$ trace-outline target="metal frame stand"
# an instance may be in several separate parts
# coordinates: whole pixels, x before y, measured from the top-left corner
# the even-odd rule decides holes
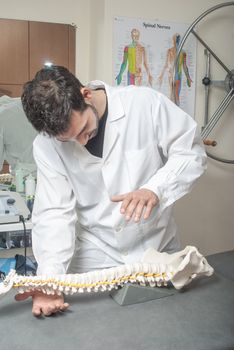
[[[173,90],[175,97],[175,75],[180,53],[189,35],[192,33],[201,44],[205,47],[206,63],[206,74],[202,81],[202,82],[205,87],[205,108],[204,125],[201,134],[204,144],[215,146],[216,142],[214,141],[206,140],[207,137],[213,129],[221,117],[224,112],[230,104],[234,97],[234,70],[227,67],[215,53],[198,34],[194,30],[195,26],[205,17],[214,11],[227,6],[234,6],[234,1],[231,1],[217,5],[209,9],[200,15],[189,27],[185,33],[179,45],[175,61],[174,69],[174,73]],[[227,92],[227,94],[222,101],[210,119],[208,118],[209,104],[209,99],[210,87],[211,85],[215,86],[219,86],[225,88]],[[211,56],[218,62],[227,73],[224,81],[211,81],[210,76],[210,60]],[[218,157],[211,154],[207,152],[208,156],[216,160],[221,162],[230,164],[234,164],[234,160],[230,160]]]

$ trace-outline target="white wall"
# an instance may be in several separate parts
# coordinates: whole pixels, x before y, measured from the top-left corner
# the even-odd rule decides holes
[[[187,23],[191,23],[204,11],[216,5],[226,1],[210,0],[102,0],[41,0],[37,2],[30,0],[8,0],[7,2],[0,0],[1,17],[65,23],[75,23],[77,27],[77,72],[80,79],[85,82],[91,79],[101,79],[111,84],[112,80],[112,25],[114,16],[123,16],[144,18]],[[234,165],[228,165],[209,160],[207,172],[200,180],[191,194],[178,201],[175,210],[176,219],[180,229],[182,245],[189,244],[195,244],[205,254],[234,249],[234,236],[233,232],[234,224]],[[222,11],[216,12],[201,23],[198,29],[199,34],[208,41],[228,67],[232,69],[234,64],[234,30],[233,26],[234,16],[234,5]],[[224,157],[234,158],[233,132],[234,128],[233,103],[228,108],[221,120],[216,130],[213,134],[218,142],[216,153]],[[199,49],[198,56],[196,118],[201,124],[204,108],[204,93],[201,81],[205,69],[204,64],[203,50]],[[214,89],[212,93],[211,112],[215,109],[226,94],[222,89]],[[212,61],[213,80],[223,80],[225,76],[223,70]]]

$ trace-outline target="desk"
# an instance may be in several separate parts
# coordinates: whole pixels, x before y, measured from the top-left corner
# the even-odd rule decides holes
[[[121,350],[229,350],[234,349],[234,276],[230,274],[234,265],[234,251],[214,255],[207,258],[213,262],[218,271],[211,277],[195,281],[182,292],[177,293],[171,296],[140,304],[125,306],[119,306],[108,294],[78,295],[66,299],[71,303],[70,310],[65,313],[50,317],[37,319],[31,315],[31,301],[17,302],[13,300],[13,293],[0,300],[0,346],[2,350],[12,349],[17,350],[100,350]],[[225,264],[228,259],[228,266]]]
[[[20,232],[22,237],[23,237],[24,227],[22,222],[17,222],[19,223],[12,223],[4,224],[0,224],[0,236],[1,234],[2,233],[6,233],[5,237],[6,241],[6,245],[7,249],[11,248],[11,245],[12,235],[18,236],[17,237],[18,240]],[[28,234],[30,235],[30,231],[32,228],[32,224],[31,220],[25,220],[25,225],[27,233]],[[31,242],[31,237],[29,241]],[[31,244],[32,243],[28,244],[31,245]]]
[[[18,222],[16,223],[0,224],[0,232],[8,232],[23,231],[24,229],[23,224],[22,222]],[[26,230],[28,230],[32,229],[32,224],[31,220],[25,220]]]

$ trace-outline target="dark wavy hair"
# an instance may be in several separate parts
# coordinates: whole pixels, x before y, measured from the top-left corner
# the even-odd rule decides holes
[[[83,86],[79,80],[67,69],[61,66],[51,66],[53,67],[44,68],[37,72],[34,79],[26,83],[23,88],[23,92],[21,97],[23,108],[28,119],[37,131],[46,133],[51,136],[56,136],[67,131],[69,127],[72,110],[80,111],[81,113],[88,107],[80,90]]]

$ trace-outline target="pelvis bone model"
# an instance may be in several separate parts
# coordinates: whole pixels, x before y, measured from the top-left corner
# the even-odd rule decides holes
[[[146,251],[140,262],[127,265],[121,265],[116,267],[79,274],[51,275],[34,276],[32,277],[17,275],[13,269],[0,285],[0,295],[6,293],[13,288],[17,290],[17,293],[21,293],[33,291],[41,291],[46,294],[72,294],[76,293],[105,291],[120,287],[127,283],[131,283],[143,285],[147,285],[151,287],[162,287],[167,286],[169,281],[177,290],[188,284],[194,279],[200,276],[210,276],[214,271],[205,258],[198,252],[197,248],[188,245],[184,250],[171,254],[158,252],[151,248]]]

